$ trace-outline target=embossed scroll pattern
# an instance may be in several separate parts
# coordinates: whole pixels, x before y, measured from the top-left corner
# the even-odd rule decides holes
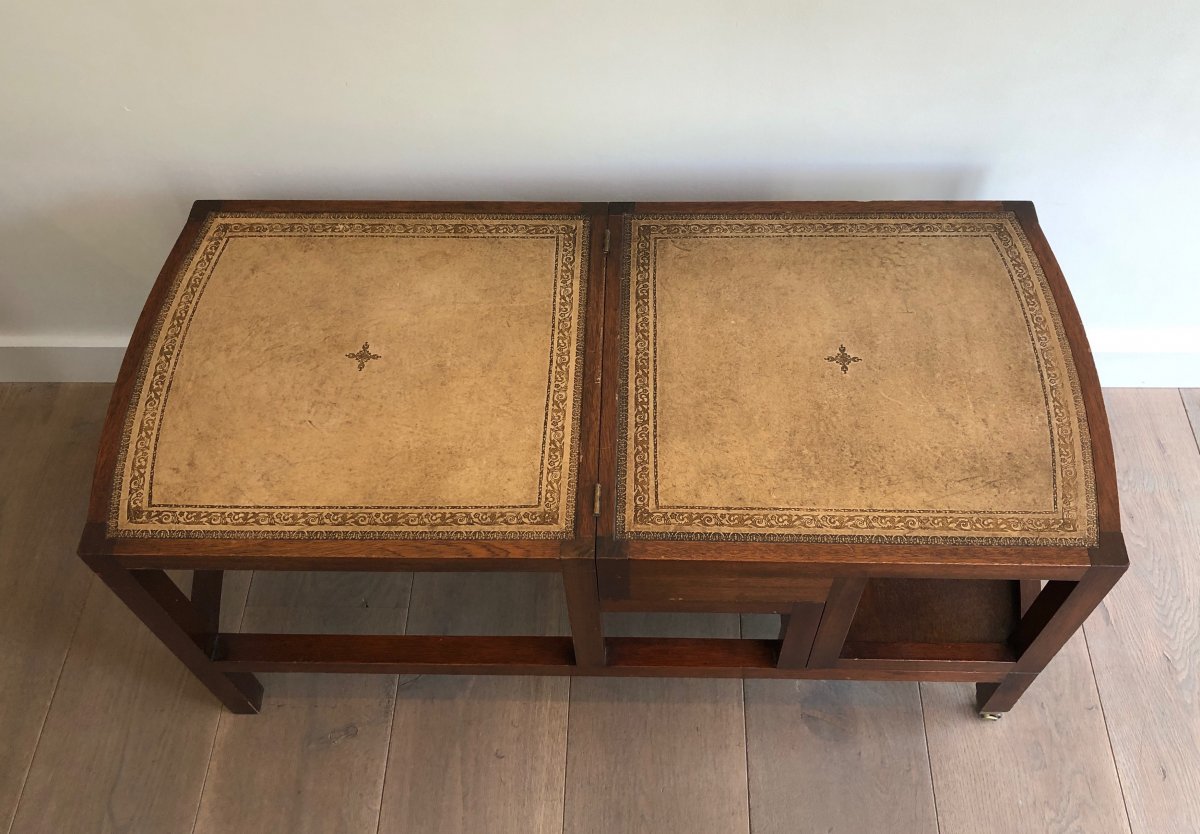
[[[573,532],[583,331],[582,315],[586,306],[589,223],[584,217],[503,215],[366,215],[222,214],[211,217],[170,287],[151,334],[134,387],[119,453],[109,517],[109,535],[128,537],[178,536],[184,530],[188,536],[218,538],[569,538]],[[172,379],[193,313],[227,241],[236,237],[307,237],[312,236],[549,239],[555,241],[553,317],[550,326],[548,397],[544,422],[540,501],[532,506],[374,507],[262,507],[157,505],[151,499],[156,445]],[[348,354],[360,367],[377,357],[365,344],[359,354]]]
[[[926,214],[909,213],[868,215],[673,215],[636,217],[627,221],[626,238],[632,242],[623,255],[621,308],[626,327],[620,353],[617,468],[617,533],[620,538],[758,541],[812,541],[850,543],[896,543],[1056,545],[1094,545],[1097,538],[1095,489],[1090,442],[1082,396],[1066,337],[1046,278],[1021,228],[1010,213]],[[1047,406],[1051,449],[1054,510],[1045,512],[982,512],[781,507],[673,507],[657,505],[652,434],[656,425],[655,314],[656,242],[711,238],[949,236],[990,238],[1002,260],[1025,318]],[[844,374],[856,359],[842,348],[827,360],[839,363]]]

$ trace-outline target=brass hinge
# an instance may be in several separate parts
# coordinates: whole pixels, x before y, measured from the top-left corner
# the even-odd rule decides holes
[[[611,232],[607,228],[604,232],[603,241],[603,253],[606,254],[609,252],[611,239]]]
[[[595,484],[593,508],[594,514],[596,516],[600,516],[601,512],[601,484]]]

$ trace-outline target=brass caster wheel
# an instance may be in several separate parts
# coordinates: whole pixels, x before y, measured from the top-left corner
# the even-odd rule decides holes
[[[981,719],[989,721],[998,721],[1003,717],[1003,713],[987,712],[981,712],[980,715]]]

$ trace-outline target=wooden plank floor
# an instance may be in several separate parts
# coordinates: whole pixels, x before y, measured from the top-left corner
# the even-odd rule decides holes
[[[264,712],[255,718],[227,714],[74,557],[107,386],[0,384],[0,832],[192,831],[637,832],[1134,832],[1200,832],[1200,420],[1200,391],[1148,390],[1107,391],[1132,570],[1005,720],[986,724],[973,715],[970,685],[757,681],[268,675]],[[566,626],[557,578],[531,575],[278,575],[228,574],[224,627],[425,633],[564,633]],[[702,615],[630,616],[613,624],[613,631],[649,628],[659,633],[737,635],[738,618]],[[757,636],[777,627],[773,618],[747,616],[740,633]]]
[[[567,758],[566,804],[563,831],[572,834],[608,834],[612,832],[687,832],[697,834],[719,834],[749,831],[745,722],[741,680],[683,679],[580,678],[572,681]],[[740,633],[737,615],[621,614],[608,616],[605,628],[614,636],[636,634],[679,637],[737,637]]]
[[[409,680],[396,699],[379,831],[385,832],[539,834],[561,830],[569,679],[513,676],[420,676]],[[420,574],[415,580],[408,632],[415,634],[566,634],[568,629],[561,582],[557,576],[504,574]]]
[[[378,820],[397,681],[395,675],[306,675],[262,675],[265,691],[262,713],[252,716],[221,713],[205,781],[195,832],[263,831],[312,832],[373,830]],[[412,574],[255,573],[242,618],[243,629],[268,632],[403,633],[408,612]]]

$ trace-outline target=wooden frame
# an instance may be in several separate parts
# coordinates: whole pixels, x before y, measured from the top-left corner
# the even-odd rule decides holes
[[[207,201],[196,203],[145,304],[114,389],[101,442],[80,556],[231,711],[257,712],[263,692],[253,673],[274,671],[577,674],[975,681],[982,713],[1006,712],[1114,584],[1129,564],[1121,535],[1112,448],[1100,389],[1082,323],[1030,202],[564,203]],[[939,211],[1010,211],[1016,216],[1046,274],[1078,372],[1090,434],[1101,539],[1096,547],[902,545],[623,540],[615,538],[616,444],[620,262],[625,216],[634,211],[705,213]],[[108,538],[105,526],[121,435],[138,365],[168,286],[212,211],[581,213],[592,220],[574,538],[493,540]],[[222,634],[218,628],[222,571],[233,570],[551,571],[563,576],[572,637],[457,637],[345,635]],[[685,611],[776,612],[784,615],[779,640],[604,638],[603,611]],[[972,582],[994,614],[985,635],[955,632],[954,625],[979,619],[978,606],[950,598],[928,611],[928,622],[902,622],[903,614],[884,605],[888,583],[907,580]],[[162,571],[169,569],[195,570],[192,598],[185,597]],[[856,634],[856,623],[881,622],[881,634]],[[595,508],[592,483],[600,490]]]

